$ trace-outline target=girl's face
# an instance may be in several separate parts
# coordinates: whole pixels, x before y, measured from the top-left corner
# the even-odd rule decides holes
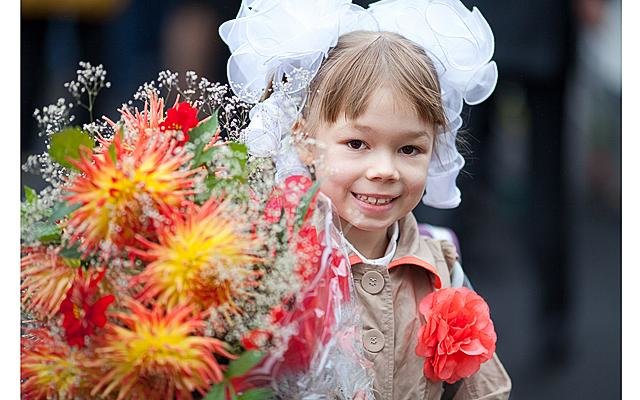
[[[409,213],[418,204],[424,191],[427,173],[432,151],[434,128],[422,122],[412,108],[398,102],[392,91],[384,87],[377,90],[372,96],[366,111],[356,120],[339,119],[333,124],[323,124],[315,134],[317,144],[314,156],[316,164],[316,175],[321,184],[320,190],[332,200],[342,220],[343,227],[349,239],[360,233],[369,232],[385,233],[392,224]]]

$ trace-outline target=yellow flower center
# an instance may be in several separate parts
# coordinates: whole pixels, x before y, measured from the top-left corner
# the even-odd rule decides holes
[[[179,365],[190,360],[196,360],[200,357],[198,351],[191,345],[191,341],[187,335],[183,332],[163,326],[152,329],[141,329],[137,331],[138,336],[132,339],[129,343],[129,349],[126,362],[132,365],[147,365],[154,364],[160,366],[168,364]]]
[[[77,319],[81,320],[83,319],[85,314],[83,308],[79,307],[78,305],[74,304],[73,307],[72,312],[73,310],[73,314]]]
[[[29,372],[28,374],[29,378],[24,384],[37,390],[44,394],[52,391],[64,398],[73,391],[82,374],[78,364],[78,360],[71,354],[64,356],[57,354],[30,354],[23,357],[22,367]]]
[[[215,213],[207,215],[192,215],[185,221],[176,222],[172,231],[161,236],[160,244],[149,252],[155,259],[143,274],[148,286],[154,287],[153,292],[160,294],[157,300],[170,306],[188,302],[195,302],[206,308],[230,303],[234,293],[238,293],[240,283],[250,272],[250,265],[257,259],[251,255],[251,249],[256,245],[247,236],[234,231],[231,222]]]

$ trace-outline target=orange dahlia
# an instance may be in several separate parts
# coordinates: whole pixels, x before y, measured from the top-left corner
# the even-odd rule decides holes
[[[33,312],[41,318],[49,318],[57,313],[67,291],[70,288],[77,270],[61,257],[57,248],[49,247],[26,247],[21,250],[26,255],[21,258],[21,302],[27,310]]]
[[[70,203],[81,205],[71,215],[66,228],[71,235],[71,242],[80,242],[80,249],[86,253],[97,249],[103,243],[102,251],[108,254],[111,249],[104,245],[113,244],[117,248],[131,242],[135,233],[152,232],[156,214],[165,207],[179,205],[187,195],[193,194],[193,176],[198,170],[184,170],[183,166],[189,161],[191,156],[187,152],[177,150],[175,140],[167,138],[161,131],[153,131],[138,136],[131,150],[123,145],[121,135],[117,134],[112,141],[113,150],[100,153],[91,153],[86,149],[80,160],[74,163],[82,173],[73,180],[68,188],[69,194],[66,199]]]
[[[129,314],[121,313],[114,315],[123,325],[108,324],[103,342],[95,349],[99,359],[98,363],[105,369],[105,374],[91,392],[92,396],[99,395],[105,397],[116,390],[118,391],[117,399],[146,397],[146,399],[164,398],[192,398],[191,393],[196,390],[204,394],[211,384],[221,382],[223,378],[222,369],[215,358],[215,354],[230,358],[235,357],[226,351],[224,342],[210,337],[197,336],[197,332],[203,328],[203,322],[199,315],[193,315],[193,306],[180,306],[166,312],[156,305],[151,311],[133,300],[127,300],[126,305],[131,310]]]
[[[259,259],[254,255],[259,244],[244,230],[240,215],[232,215],[228,203],[218,203],[214,197],[201,206],[190,204],[185,211],[173,210],[168,216],[170,222],[159,229],[158,238],[160,243],[155,243],[139,238],[140,242],[145,246],[145,250],[131,249],[132,253],[137,255],[149,262],[145,270],[133,279],[133,283],[144,283],[140,297],[144,300],[153,300],[168,307],[189,303],[197,305],[203,310],[213,307],[229,310],[234,312],[238,311],[233,299],[246,294],[243,289],[254,274],[251,267]]]
[[[89,392],[95,382],[91,373],[95,371],[87,367],[88,358],[84,352],[73,350],[60,341],[55,341],[45,329],[34,329],[27,332],[21,341],[21,391],[24,398],[29,399],[66,399],[85,398],[89,397]]]
[[[142,112],[139,112],[137,107],[133,113],[129,108],[125,107],[119,109],[124,123],[125,129],[129,132],[135,132],[140,135],[144,135],[147,130],[159,130],[164,111],[164,100],[152,91],[148,91],[148,101],[146,101]],[[105,118],[111,125],[117,132],[117,125],[108,119]]]

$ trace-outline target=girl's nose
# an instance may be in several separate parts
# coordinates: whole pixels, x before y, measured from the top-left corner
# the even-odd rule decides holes
[[[399,180],[400,176],[398,169],[395,164],[394,157],[387,155],[375,155],[367,161],[369,164],[365,174],[368,180]]]

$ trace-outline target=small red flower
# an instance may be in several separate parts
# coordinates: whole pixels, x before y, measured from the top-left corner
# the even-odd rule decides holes
[[[320,260],[324,246],[321,246],[315,227],[308,224],[303,225],[294,239],[295,245],[295,253],[297,257],[297,264],[295,270],[296,274],[301,278],[303,285],[309,284],[317,274],[320,267]]]
[[[247,350],[256,350],[264,348],[266,344],[270,341],[273,335],[270,331],[263,329],[255,329],[250,331],[244,336],[240,340],[241,345]]]
[[[481,364],[492,358],[495,351],[497,337],[489,313],[489,308],[484,299],[470,289],[462,287],[441,289],[431,293],[422,300],[419,306],[419,312],[426,318],[426,324],[421,327],[418,334],[418,343],[416,349],[416,354],[425,358],[424,373],[427,378],[433,381],[445,381],[449,384],[470,376],[479,370]]]
[[[106,295],[96,300],[98,288],[98,284],[104,276],[106,269],[100,272],[84,275],[81,268],[78,268],[78,272],[75,280],[67,292],[66,296],[60,306],[60,311],[63,316],[63,327],[65,331],[66,340],[69,345],[75,345],[79,347],[84,347],[84,340],[85,336],[92,335],[96,327],[104,327],[107,320],[105,314],[107,308],[116,298],[112,295]]]
[[[275,188],[265,206],[265,219],[267,222],[276,223],[280,220],[284,211],[290,235],[295,221],[296,213],[302,199],[313,185],[313,181],[308,177],[301,175],[293,175],[286,178],[282,185]],[[309,207],[304,217],[304,222],[313,214],[317,193],[312,200]]]
[[[184,135],[184,139],[180,141],[181,145],[189,140],[189,136],[187,132],[198,124],[197,114],[198,110],[190,105],[188,102],[179,102],[174,107],[167,110],[167,116],[165,120],[159,124],[160,129],[164,131],[167,130],[182,131]]]

